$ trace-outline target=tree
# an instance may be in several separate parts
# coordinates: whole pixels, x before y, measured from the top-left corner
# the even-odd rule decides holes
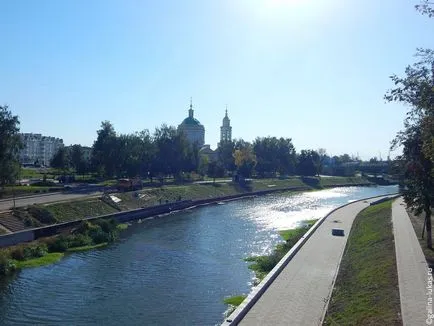
[[[291,138],[280,138],[278,141],[278,151],[277,156],[279,164],[278,167],[278,171],[280,175],[289,174],[294,174],[295,172],[297,159],[296,154],[295,147],[293,146]]]
[[[71,166],[75,169],[76,173],[81,174],[87,173],[86,172],[87,168],[87,163],[84,158],[84,153],[81,145],[77,144],[76,144],[71,147],[70,152],[70,162]]]
[[[434,2],[432,2],[428,0],[422,0],[419,4],[415,6],[416,10],[417,10],[422,13],[422,14],[427,15],[430,17],[434,17],[434,8],[432,7],[434,4]]]
[[[312,150],[302,150],[299,156],[298,157],[298,163],[297,168],[298,174],[302,175],[303,176],[313,176],[317,174],[317,168],[315,164],[315,163],[318,159],[318,154],[316,151]]]
[[[416,55],[420,58],[418,62],[406,68],[404,77],[390,76],[396,87],[388,91],[384,98],[388,101],[395,101],[408,105],[410,109],[404,122],[404,130],[400,131],[392,142],[392,148],[403,145],[403,155],[397,158],[406,162],[405,166],[404,183],[406,187],[404,194],[404,199],[408,207],[414,209],[417,214],[425,212],[425,225],[427,233],[427,247],[432,249],[431,218],[431,213],[434,201],[434,80],[434,51],[427,49],[418,49]],[[430,2],[421,0],[421,4],[415,7],[422,13],[432,17],[434,12]]]
[[[252,174],[256,164],[256,157],[254,153],[252,145],[248,142],[241,139],[235,141],[235,150],[233,155],[238,174],[244,177],[250,177]]]
[[[97,131],[97,138],[93,145],[92,154],[92,165],[101,176],[114,176],[118,165],[119,165],[119,148],[116,133],[112,124],[108,121],[103,121],[101,124],[101,129]]]
[[[0,106],[0,184],[3,185],[14,181],[18,175],[20,166],[18,159],[19,150],[23,147],[19,133],[19,121],[18,116],[13,116],[10,110],[8,110],[8,106]]]
[[[324,148],[319,148],[316,152],[317,155],[314,155],[314,162],[316,169],[317,176],[319,177],[322,172],[324,165],[324,160],[327,158],[326,151]]]
[[[224,169],[218,162],[214,161],[213,161],[208,164],[208,168],[207,175],[212,178],[213,178],[213,183],[215,183],[215,179],[218,177],[223,177],[224,175]]]
[[[217,159],[220,165],[227,171],[234,171],[236,168],[233,155],[235,148],[235,143],[231,141],[229,141],[225,142],[219,143],[219,147],[217,149]]]
[[[279,153],[279,140],[275,137],[265,137],[261,138],[259,137],[255,139],[253,145],[253,149],[256,156],[257,163],[255,168],[258,174],[263,177],[267,174],[272,174],[275,176],[280,165],[278,157]]]
[[[178,133],[175,127],[163,124],[160,128],[156,128],[154,135],[154,139],[156,148],[155,171],[163,176],[172,175],[176,178],[179,178],[185,164],[187,157],[189,144],[183,133]]]
[[[69,157],[67,149],[64,147],[60,147],[56,153],[54,155],[50,162],[51,167],[57,168],[65,171],[69,166]]]

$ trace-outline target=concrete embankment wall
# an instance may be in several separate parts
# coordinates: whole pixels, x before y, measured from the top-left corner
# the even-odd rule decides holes
[[[103,218],[107,219],[112,218],[121,223],[134,220],[143,219],[184,209],[199,206],[206,205],[223,201],[233,200],[243,198],[263,195],[290,190],[293,191],[300,191],[310,189],[306,187],[290,187],[292,188],[280,189],[272,189],[263,191],[246,193],[220,197],[210,198],[196,201],[188,200],[180,201],[144,208],[127,211],[119,212],[113,214],[103,215],[62,223],[25,230],[0,236],[0,247],[5,247],[35,240],[42,237],[52,236],[59,233],[77,226],[84,220],[91,221],[97,219]]]

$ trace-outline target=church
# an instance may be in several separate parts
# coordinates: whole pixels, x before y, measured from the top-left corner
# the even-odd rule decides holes
[[[178,131],[184,133],[188,141],[192,144],[196,144],[200,149],[200,154],[208,156],[210,161],[216,160],[217,153],[210,148],[210,145],[205,144],[205,128],[194,116],[194,112],[193,108],[192,101],[190,101],[190,107],[188,111],[188,117],[186,117],[178,127]],[[223,118],[222,125],[220,128],[220,143],[226,142],[232,140],[232,129],[226,107],[225,117]]]

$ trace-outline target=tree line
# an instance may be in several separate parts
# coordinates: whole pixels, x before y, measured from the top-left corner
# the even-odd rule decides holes
[[[189,143],[184,134],[180,133],[175,127],[164,124],[157,128],[152,133],[147,130],[126,134],[118,134],[110,121],[103,121],[97,133],[97,137],[92,146],[90,158],[85,153],[87,149],[78,144],[60,148],[51,159],[51,166],[67,173],[86,174],[92,173],[102,178],[128,178],[137,177],[153,179],[157,178],[162,179],[169,176],[182,180],[190,173],[216,178],[235,174],[245,178],[253,176],[270,177],[293,175],[313,176],[323,173],[338,175],[345,174],[344,164],[358,159],[346,154],[330,157],[324,149],[312,150],[301,150],[298,154],[290,138],[257,137],[252,143],[241,139],[220,143],[213,156],[200,155],[200,148]],[[19,119],[11,113],[7,106],[0,107],[0,129],[2,142],[0,144],[0,184],[13,183],[18,176],[19,167],[18,154],[22,146],[19,134]]]
[[[203,176],[222,177],[229,174],[236,173],[243,177],[250,177],[254,175],[261,177],[283,175],[316,175],[321,174],[325,158],[330,160],[324,149],[314,150],[302,150],[298,155],[290,138],[264,137],[258,137],[252,143],[241,139],[220,143],[214,155],[209,156],[200,154],[200,148],[195,145],[189,143],[184,134],[180,133],[175,127],[163,124],[152,133],[146,130],[129,134],[118,134],[109,121],[103,121],[100,128],[97,132],[97,138],[92,147],[91,160],[85,161],[83,148],[79,145],[59,149],[51,161],[52,166],[61,169],[73,168],[77,173],[84,173],[93,172],[104,178],[123,177],[162,178],[168,176],[181,179],[187,173],[195,173]],[[352,159],[346,154],[333,159],[337,162],[346,162]]]

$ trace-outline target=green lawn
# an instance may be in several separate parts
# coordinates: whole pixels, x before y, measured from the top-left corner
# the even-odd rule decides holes
[[[13,261],[17,268],[20,269],[22,268],[37,267],[45,265],[51,264],[60,260],[64,255],[63,253],[48,253],[42,257],[21,261],[15,260]]]
[[[394,241],[391,218],[391,200],[378,205],[372,206],[364,210],[356,217],[350,233],[325,320],[325,325],[402,325],[402,321],[399,316],[400,312],[400,305]]]

